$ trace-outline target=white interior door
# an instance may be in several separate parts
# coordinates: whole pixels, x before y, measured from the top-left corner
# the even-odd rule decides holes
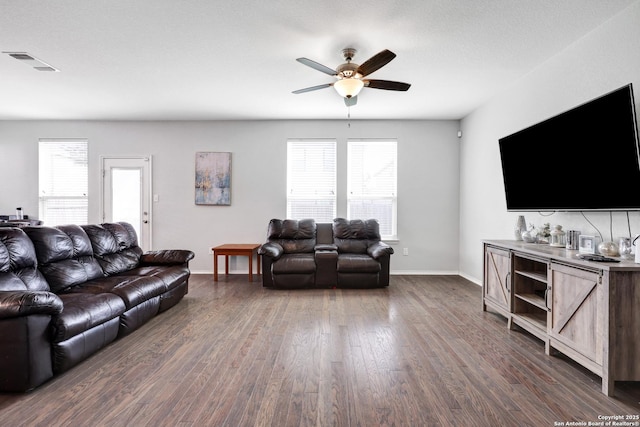
[[[151,205],[150,201],[151,193],[151,157],[116,158],[102,157],[102,187],[103,191],[102,202],[103,222],[113,222],[124,221],[130,223],[135,229],[137,233],[140,247],[145,251],[151,250]]]

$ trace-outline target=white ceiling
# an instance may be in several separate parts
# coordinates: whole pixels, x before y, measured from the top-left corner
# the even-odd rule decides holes
[[[290,91],[333,81],[332,77],[294,61],[303,56],[332,68],[343,62],[341,50],[349,46],[359,50],[353,62],[361,63],[384,48],[393,51],[398,57],[368,77],[412,83],[408,92],[395,92],[364,88],[350,114],[353,119],[460,119],[518,79],[637,0],[545,0],[525,1],[503,0],[353,0],[349,1],[269,0],[183,0],[0,0],[0,51],[25,51],[59,69],[59,73],[39,72],[4,54],[0,56],[0,119],[192,120],[241,119],[345,119],[348,109],[332,88],[296,95]]]

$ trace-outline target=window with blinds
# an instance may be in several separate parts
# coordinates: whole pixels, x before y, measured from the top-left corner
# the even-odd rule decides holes
[[[374,218],[378,220],[380,227],[380,232],[383,239],[397,239],[397,140],[348,140],[348,147],[347,216],[351,219],[363,219]]]
[[[287,148],[287,218],[294,219],[312,218],[319,222],[332,222],[336,215],[336,140],[307,139],[303,140],[289,140]]]
[[[44,225],[51,226],[66,224],[87,224],[88,220],[88,140],[47,140],[41,139],[39,143],[39,219],[43,221]]]

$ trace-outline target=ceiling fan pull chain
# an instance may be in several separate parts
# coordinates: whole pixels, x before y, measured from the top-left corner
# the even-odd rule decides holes
[[[348,106],[348,128],[352,127],[351,126],[350,119],[350,106]]]

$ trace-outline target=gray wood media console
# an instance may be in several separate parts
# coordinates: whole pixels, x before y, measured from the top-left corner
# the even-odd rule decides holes
[[[483,242],[484,254],[483,295],[483,311],[490,309],[506,317],[509,329],[521,328],[545,342],[545,354],[550,355],[557,351],[567,356],[602,378],[602,393],[613,397],[615,381],[640,381],[640,264],[624,260],[618,263],[602,263],[577,259],[578,252],[544,245],[504,240],[488,240]]]

